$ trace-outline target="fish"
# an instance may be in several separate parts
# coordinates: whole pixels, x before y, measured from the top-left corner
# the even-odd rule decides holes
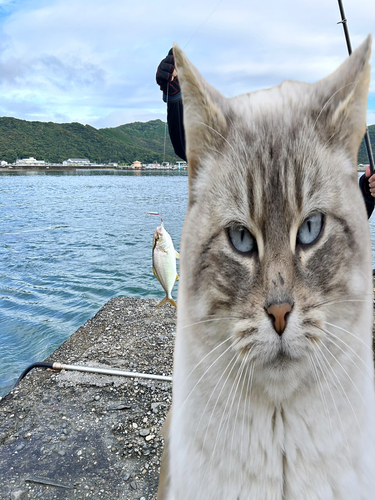
[[[176,258],[179,258],[179,253],[175,250],[172,239],[162,223],[161,225],[157,227],[153,236],[153,248],[152,253],[153,273],[162,286],[167,296],[156,306],[159,307],[168,302],[177,308],[177,305],[172,296],[171,293],[178,276],[176,266]]]

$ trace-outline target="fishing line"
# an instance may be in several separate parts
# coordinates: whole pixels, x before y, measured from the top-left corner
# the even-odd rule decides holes
[[[164,224],[163,223],[162,212],[161,211],[159,212],[145,212],[147,216],[148,215],[159,215],[161,220],[161,225],[163,226]]]
[[[166,144],[167,126],[168,117],[165,123],[164,143],[163,163],[165,162],[165,158]],[[169,86],[169,82],[167,82],[167,107],[168,109],[168,104]]]
[[[201,28],[212,16],[220,5],[224,0],[220,0],[215,7],[211,13],[205,19],[196,29],[188,41],[183,48],[183,50],[184,50],[196,34]]]
[[[184,50],[194,37],[199,30],[204,26],[216,11],[221,4],[222,4],[224,0],[219,0],[219,1],[211,12],[197,28],[184,46],[183,49]],[[167,131],[167,125],[168,117],[165,123],[164,145],[163,164],[165,161],[166,139]],[[167,107],[168,105],[168,100],[169,82],[167,82]]]

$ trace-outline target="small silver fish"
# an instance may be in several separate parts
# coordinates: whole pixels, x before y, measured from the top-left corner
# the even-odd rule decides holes
[[[168,301],[177,308],[177,305],[171,294],[174,285],[178,277],[176,266],[176,258],[179,258],[179,254],[175,249],[171,237],[162,224],[157,227],[153,236],[153,249],[152,253],[153,267],[153,273],[162,286],[167,296],[156,306],[159,307]]]

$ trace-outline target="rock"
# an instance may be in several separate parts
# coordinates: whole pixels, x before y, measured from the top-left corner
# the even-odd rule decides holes
[[[10,496],[11,500],[22,500],[26,498],[27,494],[27,492],[23,490],[19,489],[17,490],[12,491]]]

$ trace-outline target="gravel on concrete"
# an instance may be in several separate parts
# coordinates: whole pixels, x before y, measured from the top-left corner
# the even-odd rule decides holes
[[[140,379],[67,371],[59,372],[37,368],[30,372],[20,384],[0,401],[0,499],[20,500],[33,499],[60,499],[147,500],[156,499],[160,462],[164,442],[159,433],[171,403],[171,383]],[[94,366],[143,373],[171,376],[176,323],[176,310],[169,304],[156,310],[157,299],[113,298],[91,319],[80,328],[45,361]]]

